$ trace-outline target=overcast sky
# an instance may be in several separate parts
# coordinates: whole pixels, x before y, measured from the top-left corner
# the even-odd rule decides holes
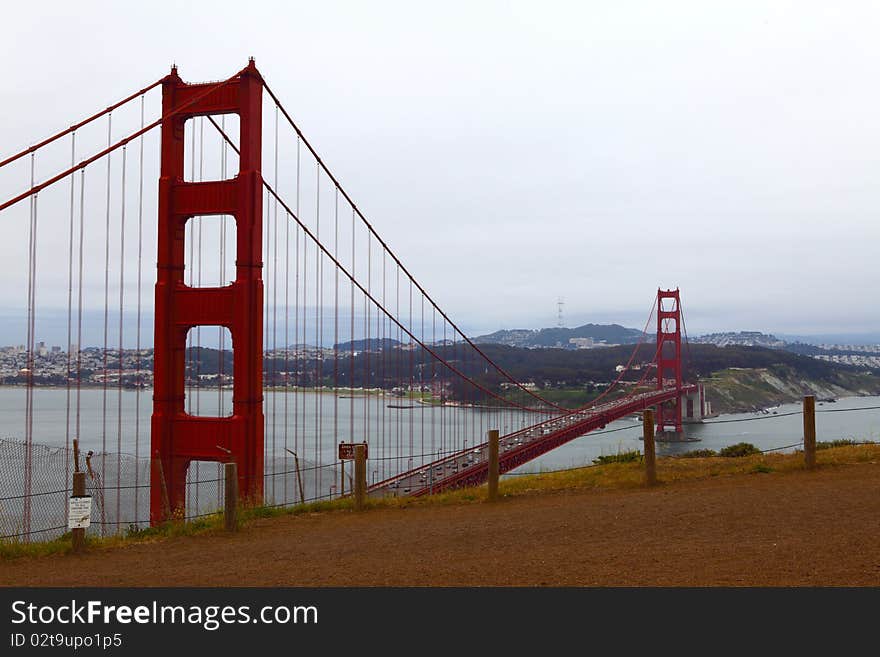
[[[173,61],[188,82],[225,78],[246,64],[249,55],[369,219],[438,303],[469,332],[556,325],[557,297],[565,297],[565,324],[614,321],[641,328],[658,286],[681,288],[689,333],[747,329],[781,333],[872,332],[879,327],[880,90],[880,4],[873,2],[597,2],[229,2],[49,2],[4,4],[0,41],[4,62],[0,154],[9,154],[165,75]]]

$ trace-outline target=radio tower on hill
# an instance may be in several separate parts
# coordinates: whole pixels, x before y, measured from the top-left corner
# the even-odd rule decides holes
[[[563,311],[564,301],[564,297],[559,296],[557,302],[557,324],[559,328],[564,328]]]

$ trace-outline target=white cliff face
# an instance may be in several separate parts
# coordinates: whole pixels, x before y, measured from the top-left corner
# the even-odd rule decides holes
[[[839,384],[806,379],[801,375],[786,376],[785,371],[773,372],[766,369],[733,368],[716,373],[705,381],[708,395],[713,401],[714,411],[721,413],[752,411],[783,403],[798,401],[805,395],[814,395],[820,399],[848,396],[877,394],[877,382],[860,373],[841,375]]]

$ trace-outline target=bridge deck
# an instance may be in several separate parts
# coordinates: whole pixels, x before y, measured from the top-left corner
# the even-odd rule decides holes
[[[500,437],[499,452],[499,473],[506,473],[574,439],[600,428],[613,421],[676,397],[696,391],[695,385],[648,392],[599,405],[589,409],[560,416]],[[369,495],[377,497],[402,495],[415,496],[430,494],[452,489],[479,485],[488,479],[488,441],[402,473],[371,486],[368,490]]]

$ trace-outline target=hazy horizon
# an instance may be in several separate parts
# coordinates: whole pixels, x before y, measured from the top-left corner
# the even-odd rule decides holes
[[[688,330],[690,338],[715,333],[754,331],[772,335],[787,341],[808,341],[847,344],[880,344],[880,332],[856,332],[844,330],[825,333],[795,333],[771,330],[760,326],[736,326],[698,332]],[[51,311],[38,314],[35,324],[35,343],[45,342],[47,346],[60,346],[63,350],[67,341],[67,309]],[[25,316],[0,308],[0,347],[24,345],[26,341]],[[104,315],[102,310],[83,310],[83,347],[99,347],[103,345]],[[467,322],[459,325],[468,337],[472,338],[490,334],[503,330],[539,330],[559,327],[555,322],[542,325],[513,325],[484,329],[479,322]],[[605,316],[576,323],[565,322],[564,328],[571,329],[588,324],[615,324],[640,331],[644,328],[644,320],[638,325]],[[136,314],[127,312],[123,332],[124,349],[133,349],[136,345]],[[141,348],[152,348],[153,313],[142,312]],[[310,318],[306,338],[291,336],[290,344],[316,345],[313,306],[306,309]],[[271,318],[267,323],[269,331],[268,349],[274,344],[283,347],[283,309],[281,309],[273,338]],[[351,316],[341,311],[339,318],[338,344],[352,340],[350,333]],[[108,320],[108,349],[118,346],[118,314],[110,313]],[[334,320],[332,310],[324,316],[323,344],[328,347],[334,343]],[[217,327],[202,327],[202,345],[208,346],[217,341]],[[363,325],[363,314],[355,314],[355,341],[367,338]],[[426,342],[443,339],[442,332],[433,337],[429,328],[425,336]],[[72,344],[76,343],[76,314],[72,319]],[[396,329],[379,337],[399,338]],[[657,329],[653,322],[648,328],[649,335]],[[370,338],[376,339],[375,329],[371,328]],[[401,341],[406,343],[407,337],[403,333]],[[371,324],[375,327],[375,314]],[[294,314],[291,308],[291,323]]]

